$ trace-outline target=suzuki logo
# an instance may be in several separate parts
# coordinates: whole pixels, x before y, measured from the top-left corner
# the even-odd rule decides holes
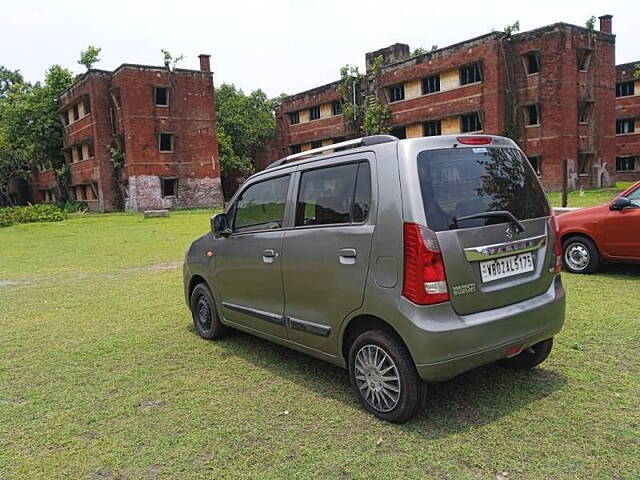
[[[510,225],[506,230],[505,233],[506,238],[510,240],[513,238],[514,234],[513,230],[512,229]]]

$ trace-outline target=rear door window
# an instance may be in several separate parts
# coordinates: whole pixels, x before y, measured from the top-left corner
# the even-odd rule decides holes
[[[549,209],[546,197],[536,175],[521,152],[515,149],[481,147],[483,148],[462,148],[424,151],[418,154],[417,160],[420,185],[427,223],[430,229],[437,231],[474,227],[507,222],[506,218],[496,217],[479,218],[457,222],[457,218],[480,213],[507,210],[520,220],[549,216]]]
[[[371,179],[370,168],[368,162],[359,162],[328,167],[302,172],[296,210],[295,226],[306,226],[357,223],[363,222],[367,219],[370,207]]]
[[[290,174],[256,183],[250,186],[242,193],[235,206],[234,219],[234,232],[241,232],[282,228],[288,188],[290,179]]]

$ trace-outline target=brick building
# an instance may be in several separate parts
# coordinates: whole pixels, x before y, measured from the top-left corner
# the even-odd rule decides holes
[[[200,55],[200,70],[172,69],[165,67],[124,64],[112,72],[93,69],[80,76],[72,86],[60,96],[61,104],[60,114],[64,125],[64,157],[70,168],[71,181],[67,192],[71,198],[86,202],[91,210],[107,211],[115,210],[120,202],[129,210],[220,205],[222,201],[215,112],[214,91],[208,55]],[[52,169],[42,169],[34,174],[31,184],[31,199],[36,202],[52,202],[57,200],[58,186]],[[112,156],[124,159],[122,168],[113,170]]]
[[[640,61],[616,66],[616,141],[617,146],[616,159],[616,177],[621,180],[637,180],[640,176],[640,79],[634,76],[635,69],[640,67]]]
[[[563,174],[563,159],[568,159],[570,187],[596,187],[612,183],[616,177],[616,125],[616,96],[615,37],[612,33],[612,15],[600,16],[600,29],[596,30],[560,23],[509,36],[495,31],[454,45],[413,56],[407,44],[398,44],[366,54],[367,76],[358,86],[356,102],[363,102],[367,95],[374,94],[390,108],[392,133],[401,138],[457,133],[478,132],[512,136],[523,149],[548,189],[561,189]],[[287,97],[276,112],[278,155],[283,156],[358,135],[347,131],[341,111],[342,101],[338,81]],[[374,78],[370,69],[377,56],[382,56],[383,64],[380,74]]]

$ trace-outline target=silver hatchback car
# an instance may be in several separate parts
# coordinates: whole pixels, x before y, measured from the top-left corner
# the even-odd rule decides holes
[[[496,361],[509,368],[531,369],[547,358],[565,317],[565,296],[560,277],[560,247],[556,234],[555,220],[535,172],[517,145],[511,139],[482,135],[441,136],[401,140],[385,135],[361,138],[292,155],[247,179],[223,212],[212,219],[212,231],[191,243],[184,263],[184,290],[198,334],[207,339],[217,339],[231,326],[347,368],[355,393],[366,410],[390,422],[405,422],[418,412],[426,399],[425,382],[443,381],[473,368]]]

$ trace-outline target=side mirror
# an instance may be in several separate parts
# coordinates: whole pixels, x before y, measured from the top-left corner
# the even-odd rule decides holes
[[[617,197],[610,205],[610,210],[614,211],[616,210],[620,211],[626,208],[628,208],[632,206],[630,200],[626,197]]]
[[[224,212],[220,214],[216,215],[211,218],[211,228],[214,233],[219,235],[226,236],[230,235],[232,233],[231,229],[229,225],[227,216]]]

